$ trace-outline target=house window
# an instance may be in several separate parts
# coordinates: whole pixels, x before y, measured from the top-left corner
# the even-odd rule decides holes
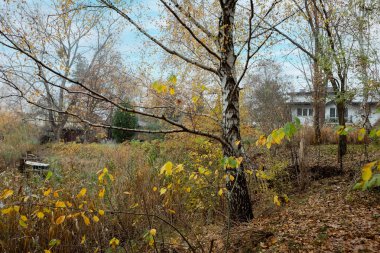
[[[334,108],[330,108],[330,118],[336,118],[336,109]]]
[[[297,108],[297,116],[303,116],[307,117],[308,116],[312,116],[313,114],[313,109],[307,108]]]

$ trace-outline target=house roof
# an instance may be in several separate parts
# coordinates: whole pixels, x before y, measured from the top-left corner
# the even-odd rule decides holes
[[[313,98],[312,100],[313,91],[300,90],[300,91],[288,93],[288,96],[287,103],[293,105],[311,105]],[[378,94],[371,94],[368,99],[368,103],[372,105],[380,104],[380,95]],[[363,95],[359,94],[353,97],[349,102],[348,100],[348,104],[357,105],[362,104],[363,100]],[[335,103],[334,98],[334,93],[332,89],[328,89],[326,101],[326,104],[333,103]]]

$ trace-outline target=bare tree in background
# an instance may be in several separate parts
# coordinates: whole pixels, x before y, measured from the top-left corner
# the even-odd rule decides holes
[[[256,69],[259,74],[249,75],[246,87],[244,89],[246,102],[246,106],[250,109],[248,113],[251,123],[257,124],[260,129],[268,135],[273,130],[281,127],[287,122],[291,121],[291,114],[286,100],[287,86],[286,78],[282,73],[280,65],[271,60],[267,60],[259,63]]]

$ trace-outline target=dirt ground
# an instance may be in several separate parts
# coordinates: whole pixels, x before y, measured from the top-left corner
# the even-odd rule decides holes
[[[277,207],[268,210],[251,223],[233,227],[230,232],[228,252],[357,252],[380,252],[380,192],[371,192],[351,191],[352,183],[346,177],[332,177],[312,182],[310,187],[304,192],[289,196],[290,200],[285,206]],[[220,238],[216,238],[214,252],[225,252],[226,238],[226,229],[219,231]]]

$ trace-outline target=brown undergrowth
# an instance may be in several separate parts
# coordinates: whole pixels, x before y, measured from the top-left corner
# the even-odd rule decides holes
[[[320,180],[312,182],[309,188],[306,192],[289,195],[290,200],[285,206],[268,208],[265,212],[256,210],[258,216],[250,223],[233,227],[230,232],[227,252],[377,252],[380,248],[380,197],[378,192],[361,192],[351,190],[352,186],[349,178],[340,176]],[[226,242],[226,228],[221,227],[213,228],[207,239],[216,241],[213,252],[225,252]]]

